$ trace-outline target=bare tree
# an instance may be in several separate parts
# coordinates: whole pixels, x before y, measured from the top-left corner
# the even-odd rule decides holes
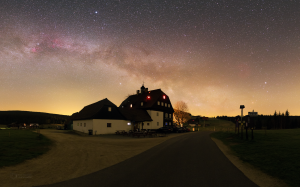
[[[175,103],[174,108],[173,121],[178,125],[182,127],[184,123],[186,123],[190,118],[190,114],[188,112],[188,107],[186,103],[182,101],[179,101]]]

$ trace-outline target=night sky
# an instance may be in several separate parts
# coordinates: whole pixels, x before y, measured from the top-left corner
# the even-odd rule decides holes
[[[300,1],[296,0],[176,0],[138,0],[134,1],[114,0],[84,1],[54,0],[0,0],[0,110],[19,110],[45,112],[70,115],[81,110],[85,106],[103,99],[107,98],[118,106],[130,94],[134,94],[144,84],[149,90],[160,89],[169,96],[173,105],[178,101],[186,102],[192,115],[216,116],[221,115],[235,116],[240,114],[239,105],[245,105],[244,113],[254,110],[260,114],[269,115],[276,111],[284,112],[288,109],[291,115],[300,115]]]

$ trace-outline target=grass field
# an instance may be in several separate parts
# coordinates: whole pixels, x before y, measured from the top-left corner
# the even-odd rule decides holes
[[[11,130],[5,129],[7,130],[0,130],[0,143],[1,141],[0,148],[0,168],[5,166],[9,166],[18,164],[26,160],[34,158],[47,152],[52,144],[52,141],[40,134],[33,132],[30,130]]]
[[[192,132],[193,130],[193,128],[194,128],[195,131],[228,131],[234,131],[234,129],[235,125],[231,122],[226,120],[224,120],[213,118],[209,118],[209,119],[205,121],[205,128],[203,121],[201,122],[200,127],[195,127],[189,127]]]
[[[248,141],[245,140],[245,133],[243,139],[239,136],[233,132],[227,132],[221,131],[211,134],[212,137],[217,138],[221,140],[232,149],[235,154],[242,160],[249,163],[254,166],[258,168],[264,172],[270,175],[283,180],[291,186],[300,186],[300,180],[299,176],[300,170],[300,129],[288,129],[284,130],[267,130],[265,135],[265,130],[258,130],[254,131],[254,141],[250,140],[250,135]]]

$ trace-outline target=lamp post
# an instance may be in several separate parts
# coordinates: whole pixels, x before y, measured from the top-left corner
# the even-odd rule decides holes
[[[241,113],[241,139],[243,139],[243,120],[242,122],[243,116],[243,109],[246,107],[244,105],[240,105]]]

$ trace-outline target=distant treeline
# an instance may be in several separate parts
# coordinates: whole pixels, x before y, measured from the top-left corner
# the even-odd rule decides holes
[[[249,126],[252,127],[252,125],[253,125],[255,129],[260,129],[264,128],[271,129],[287,129],[300,128],[300,116],[289,116],[289,112],[287,110],[286,113],[278,113],[275,111],[274,115],[259,115],[256,117],[251,117]],[[231,121],[236,124],[236,120],[240,120],[240,116],[231,117],[225,116],[217,116],[218,119],[221,119]],[[246,117],[247,116],[243,117],[243,121],[247,122]]]
[[[19,111],[0,111],[0,124],[25,123],[29,123],[48,124],[64,124],[70,117],[71,116],[64,115],[52,114],[39,112]]]

